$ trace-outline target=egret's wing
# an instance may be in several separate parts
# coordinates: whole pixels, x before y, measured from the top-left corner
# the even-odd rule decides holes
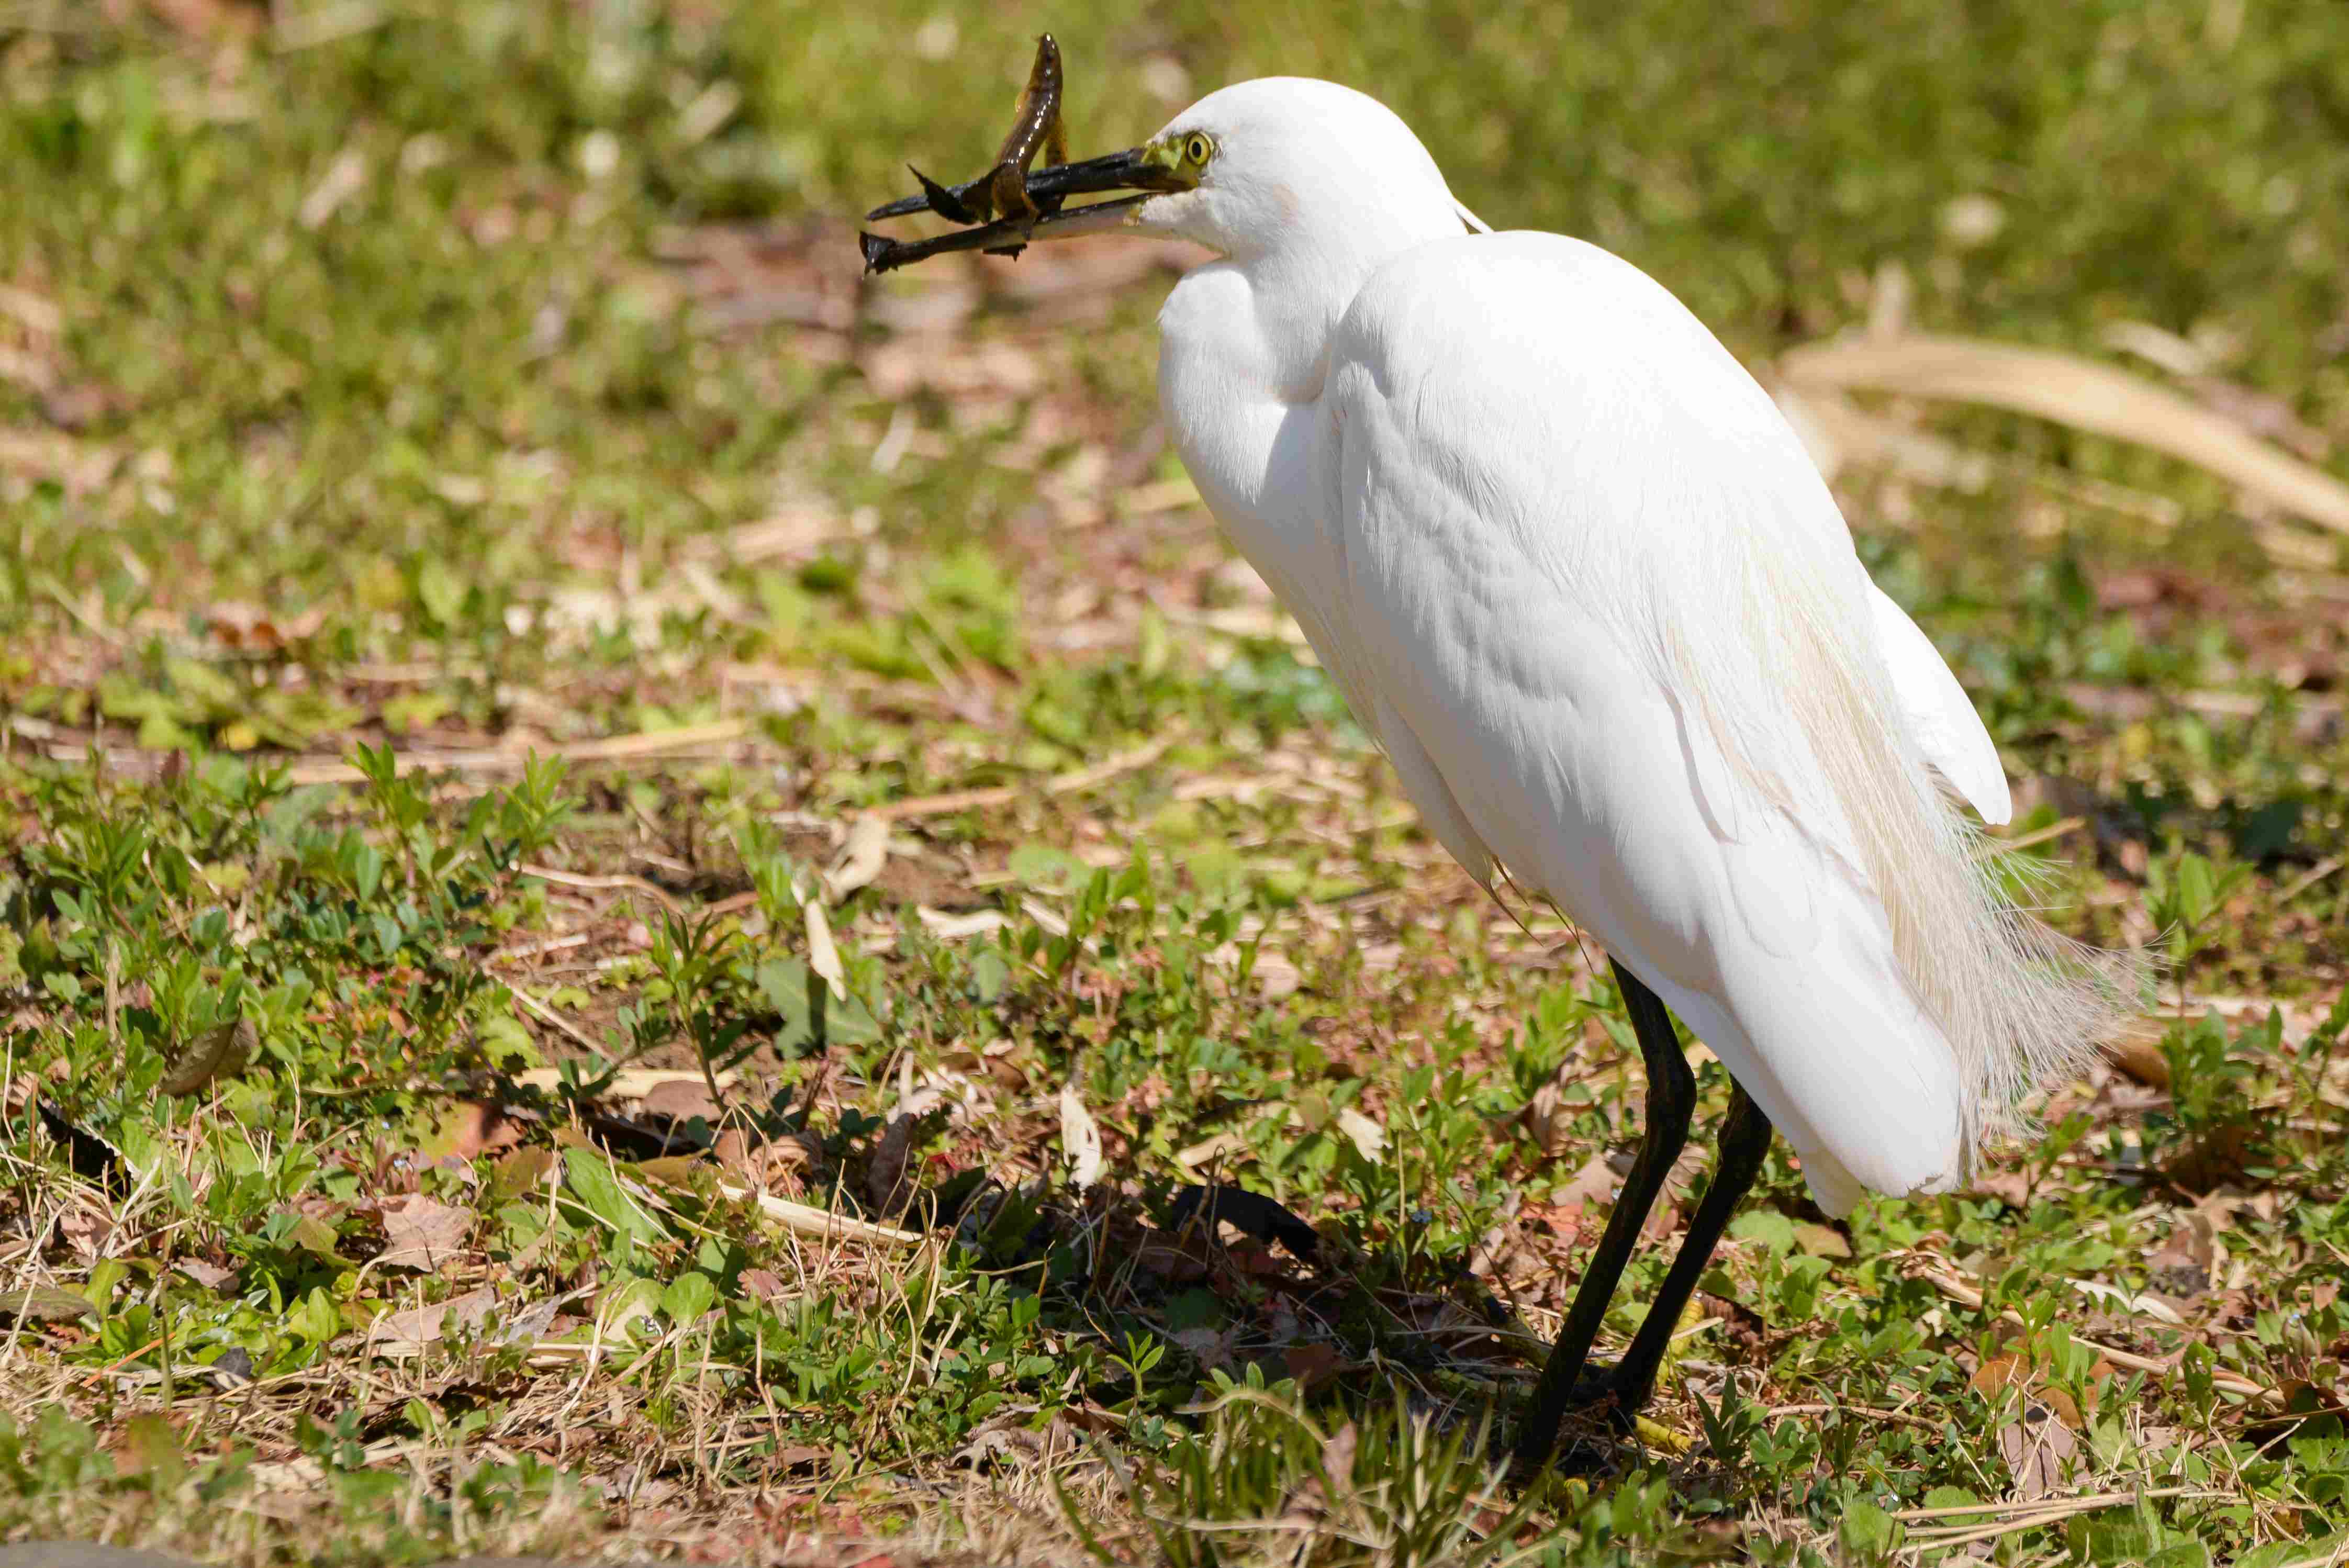
[[[1974,707],[1931,642],[1893,600],[1870,585],[1877,631],[1910,734],[1930,763],[1988,823],[2005,825],[2011,820],[2013,799],[1996,748]]]
[[[1603,252],[1552,236],[1516,234],[1436,242],[1387,265],[1360,294],[1334,337],[1327,392],[1337,452],[1329,505],[1340,521],[1347,583],[1339,608],[1360,684],[1376,688],[1388,746],[1428,759],[1478,841],[1587,924],[1699,1029],[1804,1155],[1822,1198],[1847,1207],[1859,1183],[1899,1192],[1951,1181],[1961,1162],[1966,1092],[1951,1045],[1909,986],[1868,849],[1821,759],[1803,687],[1849,689],[1848,717],[1888,732],[1844,738],[1891,758],[1892,777],[1932,794],[1899,715],[1850,536],[1799,444],[1752,378],[1661,288]]]

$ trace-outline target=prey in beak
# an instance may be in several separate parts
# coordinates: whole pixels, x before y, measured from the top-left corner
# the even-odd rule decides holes
[[[859,238],[868,276],[945,253],[968,250],[1014,256],[1030,242],[1108,231],[1123,225],[1150,195],[1190,189],[1171,159],[1155,148],[1138,148],[1072,163],[1066,160],[1065,133],[1061,116],[1063,74],[1058,44],[1049,34],[1042,36],[1013,124],[992,167],[978,178],[950,188],[913,169],[922,193],[886,203],[865,215],[873,222],[929,211],[966,228],[929,239],[907,242],[864,232]],[[1070,209],[1064,205],[1071,196],[1121,191],[1140,193]],[[1046,166],[1030,168],[1040,152]]]

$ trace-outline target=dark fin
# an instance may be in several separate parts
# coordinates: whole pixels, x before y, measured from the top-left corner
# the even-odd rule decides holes
[[[860,232],[859,241],[866,274],[871,275],[886,272],[902,263],[902,260],[893,260],[894,253],[904,248],[897,241],[866,232]]]
[[[931,211],[953,222],[968,225],[983,222],[986,219],[968,206],[954,190],[939,183],[909,164],[908,168],[921,186]]]

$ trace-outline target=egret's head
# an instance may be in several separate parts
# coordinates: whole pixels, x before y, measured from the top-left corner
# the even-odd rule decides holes
[[[1141,232],[1183,238],[1242,260],[1294,246],[1365,245],[1381,250],[1461,229],[1458,210],[1432,156],[1400,118],[1375,98],[1338,84],[1305,78],[1272,77],[1237,84],[1210,95],[1179,115],[1135,154],[1141,161],[1182,181],[1185,189],[1151,196],[1138,206],[1131,224]]]
[[[1243,262],[1270,254],[1385,253],[1416,242],[1460,232],[1465,214],[1452,197],[1432,156],[1401,119],[1373,98],[1336,84],[1306,78],[1269,77],[1233,85],[1199,100],[1141,147],[1030,172],[1026,191],[1048,215],[1011,234],[1002,222],[926,241],[877,264],[884,268],[947,251],[1040,242],[1075,234],[1117,231],[1187,239]],[[874,211],[876,219],[920,210],[923,198],[910,198]],[[1080,207],[1073,199],[1114,192],[1131,193]]]

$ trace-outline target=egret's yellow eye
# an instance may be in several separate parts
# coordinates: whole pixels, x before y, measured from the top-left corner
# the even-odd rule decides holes
[[[1203,133],[1194,132],[1185,140],[1183,155],[1185,162],[1195,168],[1204,166],[1211,157],[1214,150],[1213,144],[1209,138]]]

